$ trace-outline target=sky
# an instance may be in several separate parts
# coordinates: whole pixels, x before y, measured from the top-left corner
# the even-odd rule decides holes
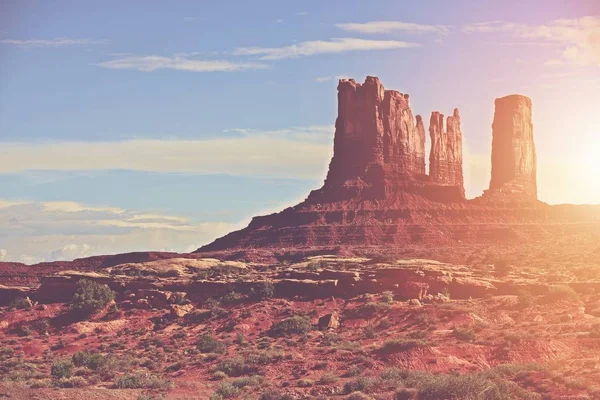
[[[322,184],[332,152],[338,78],[352,77],[361,82],[368,75],[378,76],[386,88],[410,94],[412,112],[428,117],[433,110],[449,115],[455,107],[460,108],[465,152],[464,170],[468,197],[476,197],[489,185],[491,132],[495,98],[517,93],[532,97],[534,132],[538,155],[539,198],[549,203],[600,203],[600,149],[598,115],[600,84],[600,2],[596,0],[492,1],[461,0],[379,1],[315,0],[299,1],[105,1],[101,2],[0,0],[0,260],[32,263],[141,250],[190,251],[248,223],[252,216],[277,211],[300,201]]]

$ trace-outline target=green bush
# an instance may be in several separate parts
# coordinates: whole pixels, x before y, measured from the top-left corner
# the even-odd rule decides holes
[[[54,381],[53,384],[55,387],[64,388],[79,388],[84,387],[88,385],[88,381],[84,378],[80,376],[74,376],[67,378],[61,378]]]
[[[239,376],[252,371],[252,368],[248,367],[243,359],[239,357],[235,357],[220,361],[216,366],[216,370],[223,372],[229,376],[234,377]]]
[[[380,383],[380,380],[375,377],[371,376],[363,376],[365,377],[360,377],[355,380],[346,382],[344,385],[344,392],[347,394],[360,391],[361,392],[367,392],[367,393]]]
[[[277,323],[272,326],[270,331],[272,335],[278,337],[289,336],[293,334],[304,334],[312,330],[313,327],[311,321],[307,317],[299,316],[294,316],[285,319]]]
[[[119,389],[164,389],[170,387],[170,382],[167,381],[158,376],[146,373],[138,373],[118,377],[115,381],[115,387]]]
[[[385,304],[392,304],[394,300],[394,297],[392,292],[390,291],[386,291],[382,293],[380,300],[380,301]]]
[[[210,333],[206,333],[201,335],[196,344],[198,349],[202,353],[216,353],[221,354],[225,352],[227,348],[226,344],[220,341],[215,338]]]
[[[259,400],[294,400],[297,398],[290,394],[284,394],[280,393],[277,391],[273,390],[269,390],[269,391],[262,393],[260,397],[259,396]]]
[[[249,297],[255,301],[259,301],[267,299],[272,298],[274,294],[274,285],[270,282],[260,282],[254,287],[250,289]]]
[[[52,364],[51,369],[51,376],[55,379],[70,378],[72,375],[74,366],[71,360],[65,359],[57,360]]]
[[[220,300],[222,304],[229,305],[238,304],[242,302],[247,298],[243,295],[239,293],[233,291],[226,294],[226,295],[222,296]]]
[[[106,285],[97,283],[86,279],[83,279],[77,282],[77,288],[71,302],[71,307],[75,310],[87,314],[91,314],[100,310],[115,299],[115,293]]]
[[[29,298],[17,297],[11,302],[10,307],[12,309],[27,310],[31,310],[32,308],[32,303],[30,299]]]

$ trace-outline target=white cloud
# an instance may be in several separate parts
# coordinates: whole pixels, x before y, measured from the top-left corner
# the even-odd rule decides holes
[[[92,255],[93,250],[91,246],[85,243],[80,245],[76,244],[68,244],[59,249],[58,249],[50,253],[50,261],[59,260],[72,260],[78,258],[88,257]]]
[[[285,129],[277,131],[259,131],[245,130],[245,134],[237,138],[202,140],[139,140],[108,142],[13,143],[0,143],[0,173],[20,173],[33,170],[54,171],[65,171],[72,170],[85,171],[115,169],[156,172],[173,172],[207,174],[232,174],[230,175],[310,179],[323,174],[325,162],[331,153],[331,143],[333,136],[333,128],[317,126],[313,127]],[[74,207],[70,204],[55,204],[50,207]]]
[[[348,79],[349,77],[349,75],[337,75],[335,76],[327,76],[319,77],[315,78],[315,82],[321,83],[326,82],[342,79]]]
[[[285,128],[286,129],[266,130],[262,130],[247,128],[235,128],[224,130],[225,133],[233,133],[248,137],[253,136],[259,136],[275,138],[282,138],[301,141],[312,142],[325,142],[330,144],[332,142],[335,129],[335,125],[310,125],[312,126]]]
[[[108,42],[104,40],[78,39],[68,38],[56,38],[54,39],[29,39],[25,40],[9,39],[0,40],[1,45],[2,44],[26,48],[53,48],[75,46],[83,46],[95,44],[105,44]]]
[[[169,57],[152,55],[150,56],[128,56],[98,63],[97,65],[104,68],[113,69],[124,69],[148,72],[164,69],[198,72],[230,72],[242,70],[252,70],[269,68],[266,64],[259,63],[233,62],[222,60],[201,60],[188,58],[180,55]]]
[[[364,23],[344,23],[336,24],[335,26],[343,30],[357,32],[367,34],[374,34],[400,32],[417,33],[417,34],[430,33],[445,35],[449,33],[449,27],[445,25],[431,25],[397,21],[372,21]]]
[[[600,66],[600,16],[588,16],[575,19],[562,19],[551,21],[545,24],[537,25],[530,25],[501,21],[493,21],[467,25],[462,28],[462,32],[479,34],[494,33],[505,33],[521,39],[536,40],[542,43],[559,45],[561,60],[550,60],[550,64],[571,63],[588,66]]]
[[[357,51],[385,50],[394,49],[419,47],[419,44],[409,42],[393,40],[370,40],[354,38],[335,38],[328,41],[321,40],[313,41],[306,41],[287,46],[273,48],[253,47],[246,47],[236,49],[233,54],[237,55],[254,56],[260,56],[259,59],[264,60],[277,60],[281,59],[324,54],[333,54]]]
[[[66,202],[77,207],[56,207],[54,203],[19,201],[8,207],[0,208],[0,241],[5,249],[0,250],[0,259],[7,261],[18,261],[30,264],[43,261],[66,260],[94,255],[150,250],[163,251],[189,251],[192,245],[198,247],[240,226],[236,224],[217,222],[198,223],[183,217],[132,210],[124,210],[111,207],[100,207],[71,202]]]

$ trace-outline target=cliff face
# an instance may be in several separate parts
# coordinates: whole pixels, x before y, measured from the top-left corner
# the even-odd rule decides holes
[[[367,77],[363,85],[352,80],[341,80],[338,86],[338,113],[334,143],[334,155],[323,187],[311,193],[308,200],[312,203],[318,203],[360,199],[367,200],[392,200],[404,193],[413,193],[443,201],[459,201],[465,198],[462,180],[462,155],[460,125],[456,112],[457,123],[452,122],[452,131],[444,135],[444,145],[436,149],[441,152],[436,159],[443,160],[443,174],[432,180],[427,177],[425,169],[425,128],[421,117],[413,115],[409,102],[409,95],[391,90],[385,90],[377,77]]]
[[[338,86],[338,113],[334,143],[334,153],[324,186],[320,191],[331,200],[346,199],[360,196],[364,198],[381,199],[386,198],[386,187],[392,182],[401,182],[425,176],[425,143],[424,130],[418,127],[409,104],[409,96],[395,91],[385,90],[377,77],[368,77],[363,85],[352,80],[341,80]]]
[[[492,173],[488,195],[501,195],[506,197],[533,200],[537,200],[536,159],[536,151],[533,137],[532,108],[531,100],[527,97],[519,95],[512,95],[495,100],[495,113],[493,122],[492,155]]]
[[[444,116],[438,112],[433,112],[431,116],[430,123],[431,150],[430,155],[430,178],[431,182],[443,185],[458,186],[462,191],[462,196],[464,199],[464,188],[462,162],[462,134],[460,126],[460,118],[458,109],[455,109],[453,115],[447,118],[446,127],[444,131]]]

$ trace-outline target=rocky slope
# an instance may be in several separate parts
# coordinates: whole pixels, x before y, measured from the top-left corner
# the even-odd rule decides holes
[[[593,399],[599,396],[600,362],[600,283],[594,261],[598,254],[587,241],[569,254],[561,251],[562,242],[539,247],[537,252],[525,248],[499,254],[474,252],[468,265],[409,258],[342,258],[334,256],[312,257],[292,263],[263,264],[205,259],[177,258],[121,264],[91,272],[67,272],[44,279],[28,300],[0,309],[0,396],[16,399],[158,398],[177,399],[357,399],[364,400],[464,398],[490,392],[484,399]],[[78,280],[85,279],[106,284],[117,292],[115,303],[83,319],[68,306]],[[58,367],[73,363],[68,374]]]

